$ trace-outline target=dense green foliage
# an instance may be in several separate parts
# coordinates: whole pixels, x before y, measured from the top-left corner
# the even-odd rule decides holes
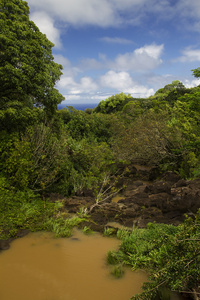
[[[99,113],[97,112],[106,113],[112,113],[117,111],[121,111],[124,105],[126,104],[133,99],[131,95],[127,95],[123,93],[121,93],[112,96],[105,100],[102,100],[94,110],[94,112]]]
[[[79,217],[73,217],[61,211],[63,206],[62,201],[57,201],[53,203],[48,201],[48,199],[41,199],[40,195],[35,193],[31,190],[27,189],[23,191],[16,189],[9,185],[4,177],[0,177],[0,212],[1,216],[0,221],[0,238],[3,239],[15,237],[19,229],[27,229],[33,231],[42,231],[40,230],[50,231],[54,232],[56,236],[64,237],[65,236],[69,237],[72,233],[72,228],[85,220]]]
[[[39,30],[33,22],[29,20],[29,9],[27,3],[21,0],[0,0],[0,87],[1,85],[0,94],[0,127],[11,130],[17,127],[21,130],[30,123],[33,124],[39,113],[36,107],[44,108],[47,114],[51,114],[56,111],[57,106],[64,98],[54,87],[61,74],[62,66],[55,63],[53,59],[52,50],[53,44]]]
[[[104,191],[100,189],[109,182],[117,182],[118,166],[130,164],[140,164],[148,166],[155,166],[162,171],[172,170],[180,174],[182,178],[195,178],[200,176],[200,86],[188,89],[180,81],[175,81],[158,90],[154,95],[146,99],[134,98],[130,95],[120,94],[114,95],[103,101],[93,110],[79,111],[70,106],[58,111],[56,106],[64,99],[55,88],[56,81],[60,78],[62,66],[55,63],[52,54],[53,45],[39,30],[33,22],[29,20],[29,9],[27,3],[21,0],[0,0],[0,7],[0,238],[14,237],[19,229],[42,230],[49,230],[60,236],[70,236],[72,227],[84,220],[84,210],[79,216],[72,219],[62,211],[63,205],[62,201],[52,203],[48,199],[48,193],[59,193],[64,197],[76,194],[80,195],[89,189],[102,196]],[[136,299],[152,299],[162,286],[175,290],[189,292],[198,291],[200,274],[199,265],[199,246],[200,216],[198,213],[195,220],[190,219],[178,227],[150,224],[147,230],[135,230],[131,233],[121,232],[122,244],[119,253],[109,253],[109,261],[117,263],[112,273],[118,276],[122,276],[124,263],[136,268],[146,268],[151,274],[151,281],[144,286],[144,293]],[[192,70],[195,77],[200,77],[200,68]],[[103,233],[108,235],[112,233],[108,230]]]
[[[144,292],[132,298],[133,299],[140,299],[149,300],[154,299],[158,294],[162,294],[163,289],[167,289],[192,295],[199,293],[200,263],[200,255],[199,251],[200,245],[200,209],[195,219],[187,218],[184,223],[176,227],[172,225],[158,224],[154,224],[150,223],[146,229],[134,229],[131,233],[124,230],[118,231],[118,236],[122,242],[119,251],[108,252],[108,261],[109,263],[118,265],[123,264],[131,266],[133,270],[140,269],[144,269],[150,274],[149,281],[143,285]]]

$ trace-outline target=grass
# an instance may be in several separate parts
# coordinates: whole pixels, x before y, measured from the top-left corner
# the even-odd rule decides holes
[[[76,226],[81,223],[84,219],[80,217],[76,217],[70,218],[67,214],[62,212],[63,205],[62,201],[57,201],[53,203],[47,200],[43,201],[38,194],[34,194],[31,190],[23,191],[16,191],[5,186],[0,186],[0,239],[7,239],[11,237],[15,237],[19,229],[27,229],[31,231],[49,231],[54,232],[56,237],[69,237],[72,232],[72,228]]]
[[[124,273],[124,270],[122,264],[121,264],[114,266],[112,269],[111,273],[114,277],[118,278],[118,279],[123,277]]]
[[[84,234],[90,235],[88,234],[93,234],[94,232],[90,227],[86,226],[84,226],[83,230],[82,230]]]
[[[113,235],[115,233],[115,229],[113,228],[104,228],[104,232],[103,235],[108,237]]]

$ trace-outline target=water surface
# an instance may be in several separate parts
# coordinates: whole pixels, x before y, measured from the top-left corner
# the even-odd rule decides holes
[[[119,241],[116,239],[103,237],[99,234],[88,236],[77,230],[71,238],[54,239],[50,233],[32,233],[20,239],[13,241],[9,250],[0,253],[0,299],[3,300],[126,300],[130,299],[132,295],[141,291],[142,283],[147,280],[147,275],[143,272],[131,272],[131,269],[126,270],[125,275],[122,279],[115,279],[110,273],[111,267],[106,264],[106,253],[110,250],[118,249]]]

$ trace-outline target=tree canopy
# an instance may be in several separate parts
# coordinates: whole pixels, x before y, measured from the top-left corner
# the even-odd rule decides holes
[[[13,120],[13,116],[20,114],[18,117],[23,119],[28,114],[30,118],[30,111],[35,107],[42,107],[48,114],[52,114],[58,106],[56,105],[63,100],[63,96],[58,91],[55,87],[56,81],[60,78],[62,66],[54,62],[54,58],[52,52],[53,43],[49,41],[45,35],[39,31],[38,27],[29,18],[29,8],[27,2],[20,0],[1,0],[0,5],[0,94],[0,120],[3,124]]]

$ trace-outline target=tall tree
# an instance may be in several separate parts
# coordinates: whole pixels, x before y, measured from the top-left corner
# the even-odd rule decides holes
[[[37,107],[42,107],[45,112],[50,115],[56,110],[57,106],[64,98],[54,86],[61,75],[62,66],[54,62],[54,58],[52,52],[53,43],[49,41],[45,35],[41,33],[36,25],[29,18],[29,8],[27,2],[20,0],[0,0],[0,122],[4,124],[12,122],[15,119],[28,119],[33,111]]]

